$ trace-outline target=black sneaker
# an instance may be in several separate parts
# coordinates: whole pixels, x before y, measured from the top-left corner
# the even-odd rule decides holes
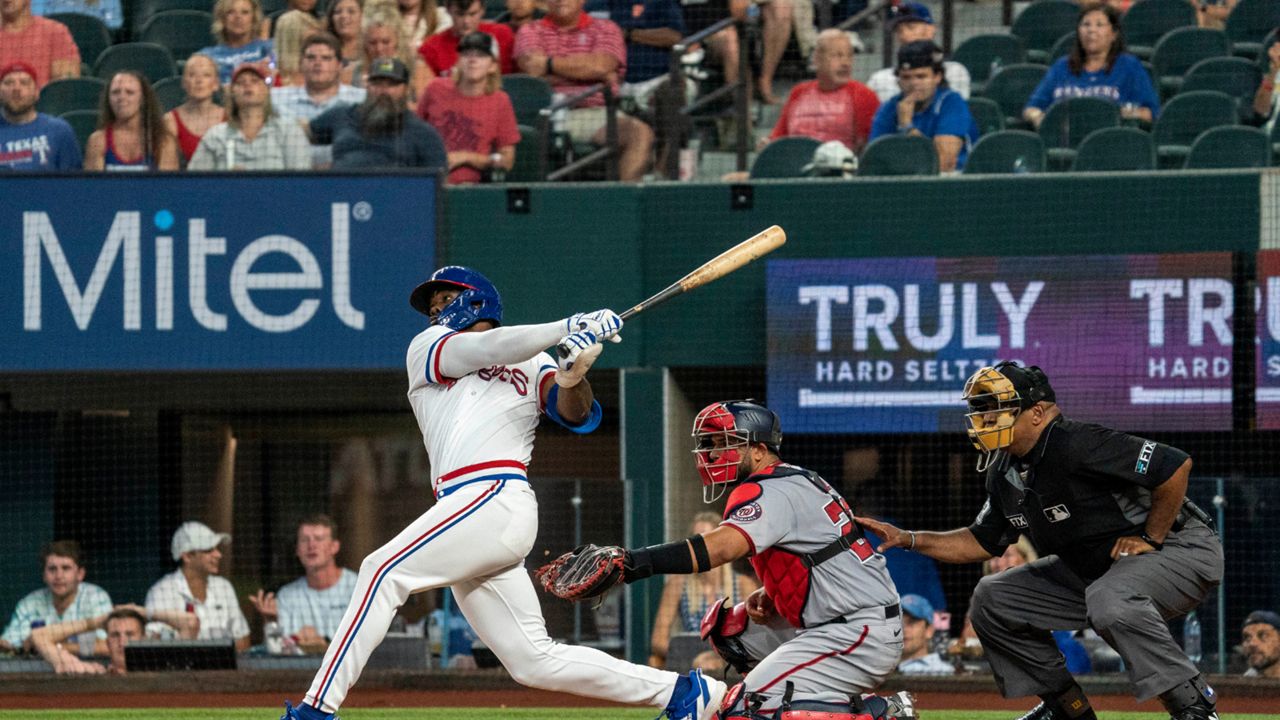
[[[1220,720],[1215,705],[1211,705],[1206,702],[1199,702],[1175,712],[1171,712],[1171,720]]]
[[[1065,720],[1051,707],[1042,701],[1030,711],[1017,720]]]

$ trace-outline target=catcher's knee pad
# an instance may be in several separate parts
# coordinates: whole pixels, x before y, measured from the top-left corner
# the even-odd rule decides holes
[[[708,610],[701,622],[700,633],[702,639],[711,643],[715,650],[727,663],[741,674],[745,675],[756,665],[756,660],[750,657],[740,638],[747,627],[748,619],[745,608],[745,602],[726,608],[729,597],[724,597],[713,604]]]
[[[771,715],[760,713],[759,709],[763,702],[763,697],[746,691],[744,683],[741,682],[728,689],[722,702],[718,716],[719,720],[772,720]]]
[[[853,698],[845,702],[838,702],[811,700],[793,700],[794,686],[789,680],[786,684],[782,700],[773,720],[874,720],[873,716],[865,711],[860,698]]]

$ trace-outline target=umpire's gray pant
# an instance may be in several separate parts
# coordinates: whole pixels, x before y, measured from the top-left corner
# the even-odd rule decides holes
[[[981,579],[970,604],[972,624],[981,641],[999,687],[1005,698],[1053,693],[1068,687],[1073,680],[1051,635],[1051,630],[1078,630],[1091,625],[1124,660],[1139,701],[1150,699],[1199,674],[1171,636],[1165,620],[1185,614],[1199,605],[1204,596],[1222,581],[1223,551],[1215,532],[1195,520],[1181,531],[1170,534],[1162,550],[1119,559],[1106,574],[1088,586],[1055,555]]]

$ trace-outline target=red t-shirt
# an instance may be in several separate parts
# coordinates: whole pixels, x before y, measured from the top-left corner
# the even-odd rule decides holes
[[[79,65],[81,58],[77,47],[67,27],[59,22],[42,17],[36,16],[31,18],[31,24],[17,33],[0,27],[0,68],[14,61],[23,61],[30,64],[36,72],[35,82],[38,88],[42,88],[50,81],[53,62],[59,60],[69,60]]]
[[[610,20],[594,18],[584,13],[580,17],[577,24],[568,28],[560,28],[548,17],[524,24],[516,37],[515,50],[516,59],[531,54],[540,54],[552,58],[557,58],[590,53],[595,54],[607,54],[617,59],[618,64],[613,80],[613,91],[616,97],[620,82],[624,81],[626,68],[626,48],[620,28]],[[572,95],[582,91],[593,85],[595,81],[581,81],[554,75],[546,76],[556,94]],[[602,94],[594,94],[575,107],[594,107],[605,105]]]
[[[468,151],[490,154],[502,147],[519,144],[520,136],[510,98],[504,91],[498,90],[492,94],[470,97],[459,93],[452,79],[438,78],[429,83],[418,103],[416,114],[436,129],[442,138],[447,152]],[[448,182],[454,184],[480,182],[482,173],[477,169],[469,166],[460,166],[449,173]]]
[[[770,137],[774,139],[789,136],[807,136],[823,142],[838,140],[856,152],[865,144],[869,136],[873,120],[880,103],[875,93],[863,84],[852,80],[836,90],[825,92],[819,89],[817,79],[798,84],[792,90]]]
[[[419,54],[431,70],[438,76],[448,76],[456,64],[458,57],[457,47],[461,38],[450,29],[428,37],[419,48]],[[511,29],[504,24],[481,22],[478,30],[494,37],[498,45],[500,65],[502,74],[517,73],[513,52],[514,35]]]

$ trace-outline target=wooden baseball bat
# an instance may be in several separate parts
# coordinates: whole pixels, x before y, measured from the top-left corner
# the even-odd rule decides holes
[[[624,321],[641,312],[683,293],[707,284],[734,271],[782,246],[786,241],[786,235],[783,229],[775,225],[764,230],[713,258],[664,289],[621,313],[620,316]],[[559,345],[556,350],[561,357],[567,357],[571,349],[564,345]]]

